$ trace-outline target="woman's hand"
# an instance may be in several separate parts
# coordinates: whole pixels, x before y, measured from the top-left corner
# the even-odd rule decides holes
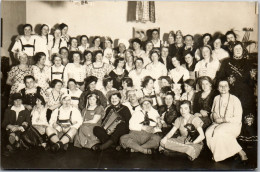
[[[200,110],[200,114],[204,117],[208,116],[208,112],[205,110]]]

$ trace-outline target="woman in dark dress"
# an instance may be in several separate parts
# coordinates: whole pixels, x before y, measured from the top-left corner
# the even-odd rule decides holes
[[[199,78],[199,85],[202,91],[200,91],[195,94],[193,108],[194,115],[200,117],[201,119],[204,123],[202,128],[205,130],[212,122],[210,118],[211,109],[212,107],[213,101],[216,95],[216,93],[212,88],[213,82],[211,78],[207,76],[202,76],[204,77]]]
[[[114,63],[115,69],[110,72],[109,75],[113,80],[113,87],[117,89],[117,90],[121,90],[122,88],[122,82],[123,78],[128,77],[128,71],[124,69],[125,67],[125,62],[124,58],[117,58]]]
[[[233,46],[232,51],[233,57],[223,60],[222,64],[220,68],[218,78],[221,79],[228,79],[230,86],[230,93],[236,96],[240,99],[242,105],[243,111],[243,123],[241,133],[239,137],[242,141],[250,141],[255,140],[255,136],[257,136],[256,131],[257,131],[256,127],[256,123],[248,123],[249,118],[252,121],[257,121],[257,117],[256,104],[254,97],[254,82],[250,73],[252,67],[252,63],[247,59],[247,52],[244,47],[242,43],[238,41],[236,41]]]

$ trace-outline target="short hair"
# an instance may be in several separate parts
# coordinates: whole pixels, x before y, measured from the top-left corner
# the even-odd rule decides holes
[[[104,54],[102,50],[98,50],[93,52],[94,56],[94,61],[96,61],[96,58],[97,54],[101,54],[103,57]]]
[[[173,100],[175,97],[175,93],[171,90],[167,91],[165,94],[167,95],[165,97],[169,95],[172,96]],[[169,86],[168,85],[168,87],[169,87]]]
[[[158,60],[160,57],[160,51],[157,49],[152,49],[149,54],[150,60],[152,56],[155,52],[158,56]]]
[[[164,79],[170,84],[172,84],[172,79],[168,76],[161,76],[157,79],[160,80]]]
[[[86,36],[88,35],[84,35],[80,36],[80,44],[81,42],[84,37],[87,38],[88,41],[90,39]]]
[[[165,86],[161,88],[161,93],[168,94],[166,93],[172,92],[174,94],[171,88],[171,86]]]
[[[63,50],[63,49],[67,51],[69,54],[69,49],[66,47],[61,47],[59,50],[59,54],[61,54],[61,50]]]
[[[193,57],[194,57],[194,52],[189,49],[188,50],[184,50],[183,52],[183,56],[185,59],[185,56],[189,54]]]
[[[237,45],[241,45],[243,51],[242,56],[245,57],[246,56],[248,52],[246,48],[245,47],[242,42],[238,41],[237,41],[233,44],[232,49],[232,53],[234,53],[234,49]]]
[[[121,57],[118,58],[117,57],[114,63],[115,68],[117,68],[119,62],[121,61],[125,61],[125,59]],[[124,64],[124,66],[123,69],[125,66]]]
[[[26,75],[23,80],[25,84],[27,79],[33,79],[31,80],[35,81],[35,78],[31,75]]]
[[[96,76],[91,76],[93,75],[89,76],[85,79],[85,90],[89,89],[89,85],[93,82],[97,83],[98,79]]]
[[[112,92],[108,98],[108,99],[111,104],[111,100],[112,96],[116,95],[120,100],[122,97],[120,92],[116,91],[113,93]]]
[[[42,24],[40,28],[40,33],[42,31],[43,27],[47,26],[48,28],[50,27],[46,24]]]
[[[99,38],[100,39],[101,39],[100,36],[95,36],[92,41],[92,44],[94,44],[95,40]]]
[[[203,76],[199,78],[198,79],[198,83],[200,88],[202,88],[202,81],[205,80],[207,80],[213,87],[213,80],[208,76]]]
[[[62,23],[59,25],[59,29],[62,30],[66,27],[68,27],[68,25],[64,23]]]
[[[85,56],[88,56],[86,55],[91,54],[92,59],[91,57],[92,64],[93,63],[95,59],[93,53],[91,51],[87,50],[85,50],[83,54],[83,58],[84,58],[86,62]]]
[[[111,76],[106,75],[105,74],[103,81],[103,86],[106,87],[109,81],[110,82],[114,80],[110,77]]]
[[[46,58],[46,54],[43,52],[37,52],[34,56],[35,63],[39,62],[42,57],[45,56]]]
[[[74,54],[78,54],[80,57],[80,61],[83,60],[82,55],[80,51],[71,51],[71,61],[74,62],[73,58]]]
[[[110,37],[106,37],[104,41],[104,42],[107,41],[109,41],[112,45],[113,43],[113,42],[111,38]]]
[[[87,100],[88,100],[90,99],[88,98],[95,97],[97,101],[96,102],[96,103],[99,107],[101,104],[100,97],[96,94],[98,93],[93,92],[87,95]],[[89,101],[85,101],[87,102]]]
[[[130,53],[132,57],[134,56],[133,51],[134,50],[128,49],[127,50],[126,48],[125,53],[128,52]]]
[[[150,76],[145,76],[141,84],[142,87],[145,88],[150,80],[152,80],[154,83],[155,79]]]
[[[177,61],[181,62],[180,56],[176,54],[177,55],[175,55],[171,58],[171,62],[173,58],[176,58]]]
[[[187,104],[189,107],[190,113],[191,111],[191,102],[187,100],[184,100],[180,102],[179,106],[180,108],[183,104]]]
[[[212,39],[212,35],[208,33],[205,33],[204,35],[203,33],[202,40],[207,36],[209,36],[211,41]]]
[[[72,42],[72,40],[76,40],[78,44],[78,39],[75,37],[71,37],[70,40],[70,45]]]
[[[231,31],[227,31],[225,35],[227,38],[227,35],[231,35],[230,34],[234,35],[235,39],[237,39],[237,36],[233,30],[229,30]]]
[[[145,63],[144,62],[143,58],[137,57],[135,61],[135,65],[138,60],[143,62],[141,63]]]
[[[142,42],[139,38],[135,38],[131,41],[132,43],[132,44],[136,42],[137,43],[141,46],[140,47],[142,46]]]
[[[19,52],[18,53],[18,60],[20,60],[20,57],[24,55],[26,55],[28,59],[28,56],[25,52],[21,51]]]
[[[58,79],[55,79],[51,81],[50,86],[52,88],[54,88],[55,87],[57,83],[61,83],[63,86],[63,82],[62,81]]]
[[[45,106],[46,104],[45,100],[44,100],[43,96],[42,96],[38,94],[36,94],[36,100],[39,99],[40,100],[42,105]]]
[[[72,78],[71,78],[67,81],[67,85],[69,85],[69,82],[75,82],[73,83],[77,84],[76,80]]]
[[[218,88],[220,83],[221,82],[227,82],[229,87],[230,87],[230,84],[227,78],[221,78],[218,82],[217,86],[218,84]]]
[[[184,81],[184,84],[186,84],[193,88],[194,90],[195,88],[195,80],[193,79],[188,79]]]
[[[33,30],[33,28],[31,24],[24,24],[23,27],[23,31],[26,27],[30,27],[31,30]]]
[[[185,39],[187,37],[191,37],[193,41],[194,37],[192,35],[188,34],[189,35],[185,35],[184,38]]]
[[[126,77],[122,79],[122,83],[125,82],[127,83],[127,87],[133,87],[133,80],[131,78],[127,77]]]
[[[154,31],[158,32],[158,35],[160,33],[158,29],[152,29],[151,33],[155,32]]]
[[[61,54],[55,53],[54,54],[53,53],[51,57],[51,61],[54,65],[54,61],[56,57],[59,57],[62,61],[62,57],[59,55]]]

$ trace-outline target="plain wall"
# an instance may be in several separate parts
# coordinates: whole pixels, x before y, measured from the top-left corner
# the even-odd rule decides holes
[[[142,28],[147,28],[160,27],[162,39],[164,33],[168,33],[172,30],[182,30],[183,34],[201,34],[209,32],[209,33],[213,34],[218,31],[224,33],[228,30],[235,29],[240,41],[245,33],[241,30],[245,27],[250,27],[254,28],[254,33],[251,33],[250,39],[257,40],[257,30],[258,22],[256,4],[255,2],[175,2],[159,1],[155,2],[156,23],[145,23],[127,22],[127,6],[128,2],[124,1],[117,1],[108,2],[98,1],[85,5],[77,5],[72,2],[36,2],[28,1],[26,7],[27,13],[27,22],[34,25],[42,23],[46,23],[52,26],[63,22],[69,25],[69,35],[74,36],[85,34],[92,36],[96,35],[105,36],[111,36],[112,39],[123,38],[132,39],[133,31],[133,27]]]
[[[21,28],[22,24],[26,23],[26,2],[24,1],[2,1],[1,4],[1,16],[3,19],[2,32],[3,36],[2,41],[3,44],[1,48],[1,56],[5,56],[10,57],[9,50],[10,50],[13,43],[14,43],[14,38],[18,35],[19,31],[21,34],[22,29]]]

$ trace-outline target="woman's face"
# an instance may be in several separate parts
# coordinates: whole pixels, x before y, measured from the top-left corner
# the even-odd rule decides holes
[[[219,83],[219,87],[218,87],[220,94],[225,94],[229,93],[230,87],[229,89],[229,85],[227,81],[222,81],[220,82]]]
[[[133,45],[134,50],[140,49],[140,44],[136,42],[134,42]]]
[[[39,61],[38,64],[44,65],[46,60],[46,56],[42,56]]]
[[[126,52],[126,61],[129,62],[133,62],[133,57],[130,52]]]
[[[54,65],[58,67],[61,66],[62,62],[62,59],[59,57],[55,57],[54,61]]]
[[[36,100],[36,105],[37,107],[41,107],[42,105],[42,101],[39,99]]]
[[[162,87],[169,86],[170,86],[169,82],[165,79],[162,79],[161,81],[161,85]]]
[[[239,44],[235,46],[233,51],[235,52],[233,52],[235,57],[240,57],[235,59],[239,59],[241,57],[242,59],[243,50],[242,46]]]
[[[105,48],[112,48],[112,44],[109,40],[105,40]]]
[[[68,58],[68,51],[64,49],[62,49],[61,52],[61,57],[64,58]]]
[[[188,64],[192,64],[194,57],[193,57],[189,54],[188,53],[185,57],[185,62]]]
[[[226,36],[227,38],[227,42],[235,42],[236,39],[234,35],[232,34],[230,34]]]
[[[70,90],[74,90],[76,87],[76,83],[75,83],[72,81],[68,83],[68,87]]]
[[[48,26],[44,26],[41,31],[43,36],[44,36],[48,35],[49,31],[49,27]]]
[[[62,105],[65,107],[69,107],[71,104],[71,99],[69,97],[65,97],[67,98],[62,99]]]
[[[182,116],[186,115],[190,113],[190,109],[188,104],[182,104],[180,107],[180,112]]]
[[[80,55],[78,54],[73,54],[73,62],[77,64],[81,63],[80,62]]]
[[[84,45],[86,45],[88,43],[88,39],[85,37],[84,36],[81,40],[81,44]]]
[[[125,64],[125,61],[121,60],[123,61],[119,61],[118,66],[119,68],[123,68]]]
[[[61,31],[59,30],[55,30],[54,35],[55,38],[60,38],[61,36]]]
[[[33,79],[29,78],[28,79],[27,78],[25,82],[26,88],[30,89],[34,88],[35,84],[35,81]]]
[[[180,62],[176,59],[178,58],[173,57],[172,59],[172,63],[174,67],[176,67],[180,66]]]
[[[205,36],[203,39],[203,44],[206,45],[207,45],[210,39],[210,36]]]
[[[174,100],[172,96],[170,95],[166,95],[165,99],[165,103],[167,106],[171,106],[173,104]]]
[[[116,95],[112,95],[111,98],[111,104],[116,106],[117,105],[120,103],[120,98]]]
[[[204,47],[203,47],[202,51],[202,55],[204,59],[209,59],[211,54],[210,50],[208,49],[210,48]]]
[[[148,52],[152,50],[153,48],[153,44],[150,42],[146,44],[146,51]]]
[[[119,52],[122,53],[126,50],[126,48],[124,44],[122,43],[120,43],[119,46]]]
[[[103,58],[101,53],[98,53],[96,56],[96,62],[102,62],[102,60]]]
[[[185,83],[184,86],[184,88],[187,93],[191,91],[192,89],[193,88],[189,85]]]
[[[27,54],[26,56],[25,54],[19,57],[20,64],[27,64],[28,60]]]
[[[161,53],[162,51],[162,57],[167,57],[169,53],[169,49],[164,47],[164,49],[163,47]]]
[[[159,33],[157,31],[153,31],[152,36],[153,39],[156,40],[159,38]]]
[[[168,38],[168,42],[169,44],[173,44],[175,41],[173,36],[171,34]]]
[[[78,44],[78,41],[76,39],[72,39],[71,41],[71,45],[73,48],[77,48]]]
[[[151,58],[153,62],[157,62],[159,59],[159,57],[157,53],[153,53],[151,56]]]
[[[221,47],[221,40],[220,39],[216,39],[214,42],[214,48],[216,49],[220,49]]]
[[[62,83],[60,82],[56,83],[56,84],[54,88],[55,90],[59,92],[60,91],[62,87]]]
[[[18,99],[14,100],[14,106],[16,107],[20,107],[22,104],[22,100],[21,99]]]
[[[181,44],[183,41],[183,37],[181,35],[177,35],[176,38],[176,42],[177,44]]]
[[[204,92],[209,91],[210,91],[212,86],[211,87],[211,83],[207,80],[203,80],[201,84],[202,84],[201,87],[202,85],[202,89]]]
[[[108,90],[112,89],[113,85],[113,80],[112,80],[108,82],[106,87]]]
[[[92,56],[91,53],[87,53],[89,54],[85,55],[86,61],[91,61],[92,60]]]
[[[148,88],[152,89],[154,86],[154,81],[150,79],[146,86],[146,88]]]
[[[186,36],[185,39],[185,44],[188,46],[192,46],[193,44],[193,40],[191,36]]]
[[[137,69],[142,69],[143,67],[143,62],[140,60],[136,60],[135,64]]]
[[[62,35],[66,35],[68,31],[68,27],[64,27],[62,30]]]
[[[92,96],[88,98],[88,102],[90,106],[96,106],[97,104],[97,98],[93,96]]]
[[[96,38],[98,39],[95,39],[94,44],[96,47],[99,47],[101,43],[101,42],[100,38]]]
[[[30,36],[32,31],[31,29],[32,28],[28,26],[24,28],[24,35],[26,36]]]
[[[123,81],[122,84],[123,89],[127,89],[127,82],[125,81]]]
[[[142,108],[143,110],[147,112],[148,110],[149,112],[152,106],[150,102],[149,101],[145,101],[144,103],[143,101]]]
[[[96,81],[95,83],[94,81],[89,84],[89,89],[93,91],[94,90],[96,89]]]

